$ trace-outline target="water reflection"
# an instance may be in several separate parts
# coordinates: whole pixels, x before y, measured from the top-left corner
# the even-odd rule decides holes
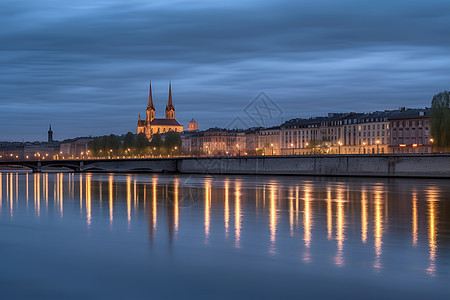
[[[428,275],[436,276],[436,265],[437,243],[437,230],[438,232],[437,223],[437,199],[439,195],[438,190],[433,187],[428,190],[427,200],[428,218],[428,235],[429,257],[429,264],[427,270]]]
[[[112,231],[124,227],[131,232],[140,221],[145,221],[151,242],[168,237],[170,246],[174,240],[182,239],[189,228],[189,239],[200,233],[206,247],[234,236],[228,243],[239,252],[254,247],[276,257],[293,250],[298,261],[305,264],[327,263],[341,267],[349,267],[356,258],[368,263],[370,269],[379,272],[389,269],[393,254],[385,250],[395,248],[402,259],[405,252],[418,253],[419,261],[414,265],[403,268],[421,269],[424,274],[437,277],[442,271],[439,254],[449,250],[449,246],[441,244],[449,241],[448,202],[450,190],[447,185],[420,181],[417,186],[380,180],[373,182],[343,180],[335,182],[331,181],[258,178],[253,180],[237,177],[199,177],[191,184],[176,176],[65,174],[61,173],[39,174],[0,173],[0,215],[16,218],[17,214],[29,214],[37,219],[46,218],[54,213],[61,219],[72,218],[74,210],[80,209],[83,225],[90,229],[102,226],[102,218]],[[159,219],[158,231],[167,234],[155,236]],[[355,252],[360,253],[361,259],[352,257]],[[399,237],[403,237],[406,242],[402,244]]]

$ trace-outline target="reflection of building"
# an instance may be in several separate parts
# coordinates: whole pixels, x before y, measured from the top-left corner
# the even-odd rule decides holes
[[[178,123],[175,119],[175,109],[172,100],[171,83],[169,86],[169,94],[168,103],[165,110],[165,118],[155,118],[155,109],[152,98],[151,83],[150,85],[149,98],[148,105],[146,111],[146,116],[145,120],[141,120],[140,115],[138,120],[137,127],[137,133],[144,133],[149,140],[153,134],[162,134],[170,131],[181,132],[183,131],[183,126]]]
[[[407,110],[403,110],[389,119],[390,124],[391,138],[390,145],[394,153],[408,153],[431,152],[430,129],[430,109],[409,109]]]

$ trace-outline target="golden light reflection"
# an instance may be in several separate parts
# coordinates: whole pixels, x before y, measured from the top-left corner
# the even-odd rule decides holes
[[[297,229],[298,229],[299,223],[299,186],[296,186],[295,197],[295,224]]]
[[[417,201],[417,192],[415,191],[413,191],[412,196],[412,243],[414,247],[417,247],[418,241],[418,220]]]
[[[270,238],[271,246],[269,250],[270,254],[275,254],[276,252],[275,244],[276,240],[277,222],[277,213],[276,200],[277,202],[276,195],[276,183],[271,183],[270,186],[270,197],[269,202],[270,200],[269,211],[270,221],[269,225],[270,231]]]
[[[368,220],[367,195],[365,188],[362,189],[361,198],[361,239],[363,243],[367,243],[368,225]]]
[[[110,223],[112,226],[113,218],[113,186],[114,176],[115,175],[111,174],[109,176],[109,217]]]
[[[342,186],[338,186],[337,189],[336,207],[337,211],[336,222],[336,233],[337,247],[337,251],[335,259],[335,264],[340,267],[344,266],[343,248],[345,239],[345,213],[344,209],[345,201],[343,197],[344,188]]]
[[[91,224],[91,217],[92,219],[91,212],[91,174],[87,174],[86,179],[86,217],[87,225],[90,226]],[[61,177],[62,179],[62,176]]]
[[[426,270],[427,274],[431,276],[436,276],[436,266],[437,244],[437,237],[438,233],[437,220],[438,222],[437,215],[437,205],[439,193],[438,189],[433,188],[429,188],[427,196],[428,220],[428,236],[429,258],[429,264]]]
[[[153,230],[156,230],[157,224],[157,179],[155,176],[152,180],[153,186],[152,213],[152,218],[153,222],[152,227],[153,225]]]
[[[11,172],[9,175],[9,191],[10,199],[9,197],[10,207],[10,213],[11,217],[13,216],[14,202],[13,204],[14,196],[14,188],[13,175]]]
[[[236,182],[235,189],[236,189],[235,196],[236,197],[235,202],[235,246],[236,248],[240,248],[241,230],[241,186],[240,182]]]
[[[311,247],[311,226],[312,228],[311,219],[312,212],[311,209],[311,194],[312,190],[310,185],[305,185],[304,190],[304,204],[303,223],[304,233],[305,253],[303,259],[303,261],[307,263],[311,262],[310,245]]]
[[[83,193],[83,178],[82,174],[80,174],[79,181],[80,186],[79,188],[80,204],[80,213],[82,212],[82,208],[83,204],[82,205]]]
[[[41,192],[40,190],[41,174],[37,173],[35,175],[35,188],[36,192],[35,197],[35,209],[38,216],[40,216],[40,202]]]
[[[128,225],[130,225],[131,217],[131,177],[129,174],[127,177],[127,217]]]
[[[290,236],[293,236],[294,234],[294,210],[293,206],[294,199],[293,190],[291,187],[289,190],[289,220],[290,232]]]
[[[48,173],[45,173],[44,176],[44,186],[45,194],[44,192],[45,196],[46,208],[48,211],[48,184],[49,186],[48,181]]]
[[[332,202],[331,187],[329,186],[327,186],[327,196],[326,200],[327,206],[327,239],[331,241],[333,233],[332,226],[333,215],[332,208]]]
[[[64,195],[63,184],[63,175],[61,174],[59,178],[59,188],[58,190],[59,198],[60,216],[63,217],[63,203],[64,199],[63,193]]]
[[[174,220],[175,234],[179,233],[178,232],[179,224],[179,180],[180,179],[176,178],[174,180]]]
[[[375,216],[374,217],[374,239],[375,256],[376,254],[374,265],[375,270],[380,270],[382,266],[381,265],[382,244],[383,230],[383,213],[382,192],[379,187],[376,187],[374,193]]]
[[[210,215],[211,195],[211,184],[210,179],[206,179],[205,182],[205,197],[204,204],[205,202],[204,213],[204,221],[205,239],[206,244],[208,241],[210,230]]]
[[[226,238],[228,238],[229,232],[229,219],[230,215],[229,208],[229,182],[227,179],[225,182],[225,190],[224,209],[224,216],[225,234]]]

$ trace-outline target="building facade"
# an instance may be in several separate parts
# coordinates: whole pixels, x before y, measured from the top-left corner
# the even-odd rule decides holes
[[[432,151],[432,139],[430,135],[430,121],[431,109],[412,109],[406,110],[406,109],[394,115],[389,119],[390,129],[390,147],[393,153],[428,153]]]

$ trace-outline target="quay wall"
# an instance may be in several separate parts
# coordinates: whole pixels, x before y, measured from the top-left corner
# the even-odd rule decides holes
[[[36,172],[65,168],[77,172],[150,172],[161,173],[165,172],[187,174],[229,174],[270,175],[303,175],[326,176],[351,176],[374,177],[419,177],[450,178],[450,154],[384,154],[380,155],[358,155],[288,156],[228,157],[188,157],[166,158],[134,159],[105,159],[37,161],[0,161],[0,168],[24,167]]]
[[[279,175],[304,175],[327,176],[351,176],[374,177],[423,177],[450,178],[450,154],[418,154],[416,155],[337,155],[315,156],[276,156],[256,157],[190,158],[180,159],[177,163],[177,172],[184,173],[217,174],[256,174]]]

